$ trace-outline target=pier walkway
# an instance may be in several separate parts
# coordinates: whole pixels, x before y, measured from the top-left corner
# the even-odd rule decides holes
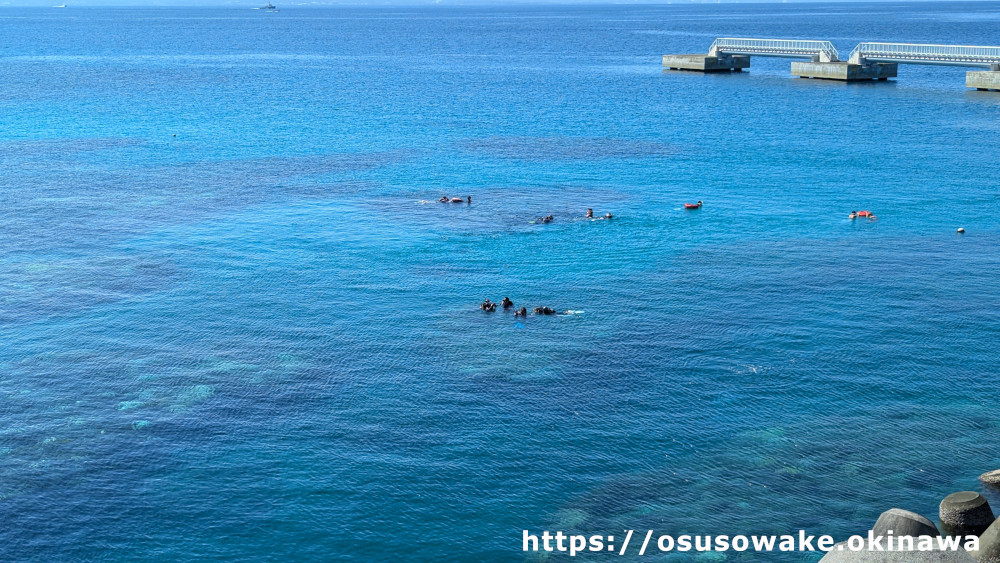
[[[988,68],[993,71],[1000,71],[1000,47],[920,44],[862,42],[858,44],[850,54],[849,61],[856,64],[866,64],[870,62],[893,62],[897,63],[981,67]]]
[[[718,38],[710,45],[709,56],[732,55],[750,55],[793,58],[808,58],[815,61],[830,62],[838,60],[839,53],[830,41],[774,39],[728,38]]]
[[[965,86],[985,90],[1000,90],[1000,47],[869,42],[859,43],[851,52],[847,61],[840,60],[838,51],[831,42],[812,40],[744,38],[719,38],[714,41],[705,55],[663,55],[663,66],[672,69],[708,72],[723,71],[739,71],[750,66],[750,56],[796,58],[809,60],[792,62],[791,71],[794,76],[847,81],[870,80],[885,80],[897,76],[898,64],[916,64],[976,67],[990,69],[986,71],[967,72]]]

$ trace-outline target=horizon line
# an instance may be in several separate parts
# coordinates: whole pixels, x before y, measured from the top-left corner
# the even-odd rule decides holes
[[[434,0],[364,1],[315,0],[307,2],[297,1],[277,6],[284,9],[358,7],[384,8],[390,7],[481,7],[578,6],[583,7],[606,6],[682,6],[724,4],[784,5],[859,4],[941,4],[974,3],[979,4],[1000,3],[1000,0],[621,0],[617,1],[597,0],[592,2],[577,0],[508,0],[504,1],[490,0]],[[85,0],[79,3],[69,1],[57,6],[43,0],[25,3],[5,1],[0,2],[0,8],[25,8],[50,9],[135,7],[152,8],[227,8],[242,9],[260,6],[260,2],[253,0],[229,0],[211,3],[128,0],[110,3],[99,0],[92,2]]]

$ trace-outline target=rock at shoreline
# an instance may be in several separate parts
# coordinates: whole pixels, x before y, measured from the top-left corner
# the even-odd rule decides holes
[[[995,487],[1000,488],[1000,469],[987,472],[980,475],[979,480],[983,483]]]
[[[923,516],[913,512],[897,508],[893,508],[882,513],[872,528],[874,536],[888,536],[890,531],[894,537],[909,536],[916,538],[922,535],[935,537],[940,535],[938,529],[930,520]]]
[[[950,551],[867,551],[868,545],[866,540],[865,551],[850,551],[846,542],[837,543],[820,561],[820,563],[931,563],[937,562],[944,563],[974,563],[976,560],[964,550]]]
[[[986,499],[976,492],[970,491],[961,491],[949,495],[942,500],[939,510],[939,515],[943,532],[952,536],[980,535],[992,524],[995,518]]]
[[[975,560],[981,563],[1000,563],[1000,520],[996,520],[980,537],[979,546],[979,550],[969,552]]]
[[[865,545],[863,551],[850,551],[847,542],[837,543],[820,561],[824,563],[848,562],[853,563],[921,563],[925,562],[962,563],[970,563],[975,560],[964,550],[952,551],[935,550],[931,551],[869,551],[869,543],[866,536]],[[940,533],[934,523],[925,517],[913,512],[897,508],[893,508],[882,513],[871,529],[871,535],[884,537],[878,545],[885,550],[888,546],[889,531],[892,530],[893,546],[897,547],[896,538],[912,536],[914,548],[919,544],[919,536],[939,537]]]

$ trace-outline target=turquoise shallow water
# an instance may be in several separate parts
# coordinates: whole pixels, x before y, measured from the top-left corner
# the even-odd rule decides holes
[[[521,529],[607,534],[651,528],[664,533],[781,533],[801,528],[842,538],[866,529],[881,511],[896,505],[933,517],[945,493],[977,487],[977,474],[998,467],[996,388],[1000,310],[997,162],[1000,95],[964,90],[964,69],[905,66],[894,83],[853,85],[789,79],[787,61],[755,60],[749,74],[708,76],[662,72],[661,53],[704,51],[716,35],[830,38],[845,53],[859,40],[992,44],[1000,31],[1000,3],[625,7],[285,9],[275,15],[238,9],[2,9],[0,23],[0,299],[0,560],[318,559],[323,560],[521,560]],[[506,296],[529,307],[546,305],[580,314],[518,319],[477,310],[481,299]],[[474,197],[472,206],[429,203],[444,194]],[[847,220],[850,209],[875,210],[877,222]],[[614,221],[583,221],[587,206]],[[701,199],[705,208],[685,213],[681,203]]]

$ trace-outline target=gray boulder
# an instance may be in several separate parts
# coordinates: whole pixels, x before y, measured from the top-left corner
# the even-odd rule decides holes
[[[851,551],[846,541],[836,544],[820,561],[827,563],[845,562],[896,563],[921,563],[925,562],[970,563],[975,560],[963,550],[953,551],[868,551],[870,545],[866,538],[863,551]],[[870,531],[874,537],[882,536],[883,540],[877,545],[884,550],[889,548],[888,539],[890,530],[892,538],[899,538],[903,536],[912,536],[914,548],[919,546],[919,536],[928,536],[936,538],[940,535],[936,526],[929,519],[910,511],[894,508],[882,513]],[[894,539],[893,548],[899,545]]]
[[[982,495],[972,491],[961,491],[949,495],[942,500],[939,509],[939,516],[942,526],[942,531],[949,535],[955,536],[980,535],[992,524],[995,518],[987,501]]]
[[[820,560],[821,563],[836,563],[840,562],[861,563],[929,563],[937,562],[942,563],[975,563],[975,559],[963,550],[951,551],[867,551],[868,544],[864,545],[867,550],[855,552],[848,549],[847,542],[842,542],[833,546],[833,549]]]
[[[975,560],[981,563],[1000,563],[1000,519],[998,519],[983,532],[979,539],[979,550],[969,552]]]
[[[932,537],[941,535],[936,527],[929,519],[913,512],[897,508],[893,508],[882,513],[872,528],[874,536],[888,536],[891,530],[893,536],[911,536],[916,538],[922,535],[932,536]]]
[[[979,480],[983,483],[995,487],[1000,487],[1000,469],[987,472],[980,475]]]

